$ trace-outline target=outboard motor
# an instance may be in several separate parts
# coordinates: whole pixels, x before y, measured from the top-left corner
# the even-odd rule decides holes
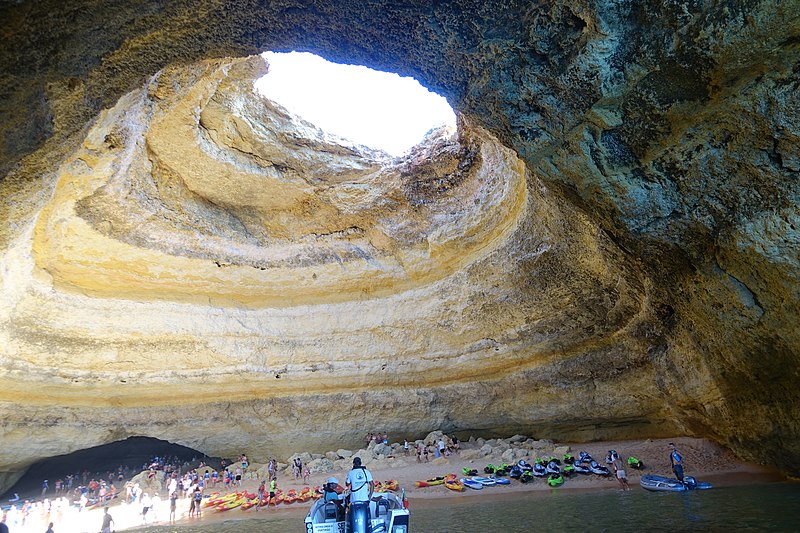
[[[351,504],[346,517],[346,533],[372,533],[369,506],[369,502],[356,502]]]

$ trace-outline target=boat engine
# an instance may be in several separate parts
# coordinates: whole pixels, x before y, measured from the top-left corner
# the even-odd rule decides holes
[[[369,502],[355,502],[351,504],[346,516],[346,533],[372,533],[369,506]]]

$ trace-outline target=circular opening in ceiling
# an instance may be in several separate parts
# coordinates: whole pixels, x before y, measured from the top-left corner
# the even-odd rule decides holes
[[[255,91],[327,132],[368,147],[382,150],[392,155],[401,155],[420,142],[428,132],[442,125],[455,129],[456,117],[445,98],[426,89],[417,80],[393,73],[378,71],[362,66],[331,63],[314,54],[297,52],[285,53],[266,52],[262,55],[269,62],[269,72],[255,82]]]

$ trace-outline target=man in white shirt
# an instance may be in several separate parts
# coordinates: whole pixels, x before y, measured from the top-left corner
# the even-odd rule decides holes
[[[372,475],[366,468],[362,466],[360,457],[353,457],[353,468],[348,474],[346,484],[350,491],[350,503],[365,502],[369,502],[374,491],[374,483]]]

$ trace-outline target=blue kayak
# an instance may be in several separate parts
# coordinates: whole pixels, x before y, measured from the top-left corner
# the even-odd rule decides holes
[[[460,481],[463,483],[465,487],[470,488],[475,490],[479,490],[483,489],[483,484],[476,481],[474,481],[468,478],[462,478]]]

